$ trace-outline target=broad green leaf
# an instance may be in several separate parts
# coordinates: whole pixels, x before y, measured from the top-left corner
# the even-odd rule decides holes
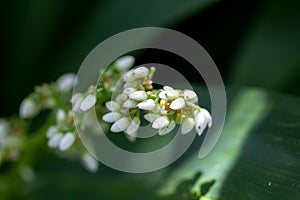
[[[300,59],[299,55],[300,49],[300,22],[299,1],[291,1],[287,2],[282,0],[277,0],[273,1],[265,1],[258,14],[249,28],[248,32],[237,51],[232,63],[232,72],[227,73],[231,75],[230,79],[231,83],[248,85],[261,86],[271,89],[293,92],[299,94],[299,87]]]
[[[160,194],[165,197],[177,194],[182,194],[178,189],[182,184],[186,180],[192,179],[197,173],[201,173],[199,179],[191,186],[190,194],[195,193],[202,196],[201,199],[296,199],[300,198],[300,137],[299,133],[300,129],[300,111],[299,98],[284,96],[268,93],[264,91],[252,89],[239,90],[228,103],[229,109],[227,121],[220,139],[214,149],[208,156],[201,160],[197,159],[197,151],[190,155],[173,170],[165,184],[160,190]]]

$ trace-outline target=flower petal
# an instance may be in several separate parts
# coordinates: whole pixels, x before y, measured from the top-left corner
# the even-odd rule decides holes
[[[86,111],[92,108],[96,103],[96,97],[94,95],[90,94],[91,95],[86,96],[82,102],[81,102],[80,106],[80,110],[82,111]]]
[[[130,99],[126,100],[123,104],[123,107],[126,108],[136,108],[137,104],[136,102]]]
[[[152,127],[152,128],[157,129],[161,129],[168,126],[170,122],[168,118],[166,116],[162,116],[158,118],[153,122]]]
[[[129,122],[129,118],[125,117],[122,118],[118,120],[112,125],[110,130],[113,132],[119,132],[123,131],[128,128],[130,120]]]
[[[118,69],[125,71],[126,71],[133,66],[135,59],[133,56],[124,56],[120,58],[115,61],[115,63]]]
[[[133,75],[137,78],[142,78],[148,75],[149,71],[149,69],[143,66],[136,68],[134,71],[135,74]]]
[[[145,110],[151,110],[155,108],[155,103],[153,99],[148,99],[144,101],[139,103],[138,105],[137,103],[137,108]]]
[[[134,92],[129,95],[130,99],[140,101],[146,100],[148,96],[146,92],[144,91],[136,91]]]
[[[105,103],[106,108],[111,111],[118,111],[120,109],[120,105],[115,101],[109,101]]]
[[[181,126],[181,133],[184,134],[185,134],[191,131],[193,128],[195,124],[195,120],[193,118],[187,117],[189,118],[184,119]]]
[[[167,134],[171,132],[175,127],[176,125],[174,121],[172,120],[171,120],[168,126],[167,126],[163,128],[158,130],[158,135],[162,136]]]
[[[106,122],[112,123],[118,120],[121,116],[122,115],[118,112],[112,112],[108,113],[102,116],[102,119]]]
[[[161,115],[153,113],[147,113],[149,114],[145,114],[144,117],[146,120],[152,123],[158,118],[161,116]]]
[[[183,108],[185,105],[185,100],[182,98],[178,98],[173,101],[172,102],[170,105],[170,108],[174,110],[178,110]]]
[[[75,137],[73,133],[69,132],[65,134],[61,140],[59,144],[59,149],[62,151],[64,151],[70,148],[74,142],[75,141]]]

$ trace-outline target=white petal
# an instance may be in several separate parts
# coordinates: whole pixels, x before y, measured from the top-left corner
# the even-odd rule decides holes
[[[123,80],[126,81],[134,81],[136,78],[134,70],[132,70],[128,71],[123,77]]]
[[[161,91],[158,96],[159,96],[160,99],[167,99],[166,92],[167,91]]]
[[[172,120],[171,120],[168,126],[167,126],[163,128],[158,130],[158,135],[162,136],[167,134],[171,132],[175,127],[176,125],[174,121]]]
[[[65,134],[61,140],[59,144],[59,149],[62,151],[64,151],[70,148],[74,142],[75,141],[75,137],[73,133],[69,132]]]
[[[89,154],[87,153],[85,153],[82,158],[83,166],[90,172],[96,172],[98,170],[99,166],[99,164],[97,160]]]
[[[63,74],[65,75],[60,76],[56,82],[57,86],[59,91],[66,92],[72,89],[74,84],[76,80],[76,75],[73,73],[66,73],[68,74]]]
[[[202,112],[205,117],[207,121],[208,127],[211,127],[212,125],[212,118],[210,114],[206,109],[202,108],[201,109],[201,114]]]
[[[151,113],[147,113],[149,114],[145,114],[144,117],[146,120],[152,123],[158,118],[161,116],[159,114]]]
[[[84,95],[80,93],[76,93],[73,95],[72,96],[70,101],[72,104],[76,102],[78,98],[83,96]]]
[[[179,92],[175,90],[170,90],[166,91],[165,96],[168,97],[166,98],[170,100],[175,99],[179,97]]]
[[[119,132],[123,131],[128,128],[130,120],[129,122],[129,118],[125,117],[122,118],[118,120],[112,125],[110,130],[113,132]]]
[[[96,101],[96,97],[94,95],[90,94],[91,95],[86,96],[84,100],[81,102],[80,109],[82,111],[86,111],[90,109],[95,105]]]
[[[50,138],[55,135],[58,131],[57,127],[55,126],[50,126],[47,131],[46,133],[46,137],[49,138]]]
[[[130,99],[126,100],[123,104],[123,107],[128,108],[136,108],[137,105],[136,102]]]
[[[62,109],[58,109],[56,113],[56,120],[59,124],[60,123],[66,120],[66,114],[64,110]]]
[[[198,112],[195,116],[195,128],[199,136],[202,134],[206,127],[207,123],[207,121],[204,115],[202,114],[204,113]]]
[[[134,92],[129,95],[130,99],[140,101],[146,100],[148,96],[146,92],[144,91],[136,91]]]
[[[128,95],[121,93],[123,94],[119,94],[116,98],[116,102],[120,104],[121,104],[128,99]]]
[[[184,91],[183,95],[186,100],[188,101],[197,97],[197,95],[194,91],[190,90],[184,90]]]
[[[61,133],[57,133],[55,134],[50,138],[48,142],[48,146],[51,148],[55,148],[58,147],[59,144],[63,136]]]
[[[111,111],[118,111],[120,109],[120,105],[115,101],[109,101],[105,103],[106,108]]]
[[[175,89],[169,86],[164,86],[163,89],[167,91],[171,91]]]
[[[193,128],[195,124],[195,120],[193,118],[187,117],[189,118],[184,119],[181,126],[181,133],[184,134],[185,134],[191,131]]]
[[[148,99],[144,101],[138,104],[137,103],[137,108],[145,110],[151,110],[155,108],[155,103],[153,99]]]
[[[80,108],[80,106],[84,98],[83,96],[78,96],[78,99],[77,97],[75,101],[74,99],[73,108],[72,106],[72,111],[77,112],[79,112]]]
[[[112,112],[108,113],[102,116],[102,119],[107,122],[112,123],[118,120],[121,116],[122,115],[118,112]]]
[[[134,138],[136,135],[136,133],[140,125],[140,119],[138,117],[134,117],[130,123],[128,127],[125,132],[126,133],[129,135],[133,136]]]
[[[125,71],[126,71],[133,66],[133,64],[135,60],[136,59],[132,56],[124,56],[120,58],[115,61],[115,63],[118,69]]]
[[[131,87],[128,88],[125,88],[123,91],[124,94],[129,95],[137,90]]]
[[[178,98],[173,101],[172,102],[170,105],[170,108],[174,110],[178,110],[183,108],[185,105],[185,100],[182,98]]]
[[[134,88],[137,87],[138,83],[139,85],[138,81],[129,81],[125,82],[125,84],[123,86],[123,88],[127,88],[130,87]]]
[[[141,67],[139,67],[134,70],[134,74],[135,72],[134,76],[137,78],[142,78],[148,75],[149,71],[149,69],[143,66]]]
[[[20,117],[23,118],[31,118],[35,116],[36,115],[38,110],[36,105],[34,101],[30,99],[24,99],[21,104],[19,112]]]
[[[161,129],[167,126],[168,126],[170,121],[169,120],[166,116],[162,116],[158,118],[153,122],[152,127],[152,128],[157,129]]]

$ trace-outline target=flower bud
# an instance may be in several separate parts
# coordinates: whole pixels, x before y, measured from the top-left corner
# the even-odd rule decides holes
[[[148,75],[149,71],[149,69],[143,66],[139,67],[134,70],[134,76],[137,78],[142,78]]]
[[[130,122],[129,119],[130,118],[124,117],[118,120],[112,125],[110,130],[113,132],[119,132],[123,131],[128,128]]]
[[[181,126],[181,133],[184,134],[185,134],[191,131],[193,128],[195,124],[195,120],[193,118],[187,117],[189,118],[184,119]]]
[[[134,92],[129,95],[130,99],[140,101],[146,100],[147,98],[147,93],[144,91],[136,91]]]
[[[88,153],[85,153],[82,157],[82,163],[85,168],[90,172],[96,172],[98,170],[99,166],[99,164],[97,160]]]
[[[76,80],[76,75],[73,73],[68,73],[66,74],[65,74],[59,77],[57,81],[56,80],[56,84],[57,86],[59,91],[64,92],[66,92],[72,89],[74,84]]]
[[[91,95],[86,96],[82,102],[81,101],[80,110],[82,111],[86,111],[92,108],[96,103],[96,97],[94,95],[90,94]]]
[[[60,143],[63,136],[61,133],[57,133],[55,134],[51,137],[50,138],[48,142],[48,146],[51,148],[55,148],[58,147],[58,146]]]
[[[62,151],[64,151],[70,148],[74,142],[75,141],[75,137],[73,133],[69,132],[65,134],[62,138],[59,144],[59,149]]]
[[[121,116],[122,115],[118,112],[112,112],[108,113],[102,116],[102,119],[107,122],[112,123],[118,120]]]
[[[136,108],[137,105],[136,102],[130,99],[126,100],[123,104],[123,107],[126,108]]]
[[[19,114],[21,118],[32,118],[37,114],[38,110],[37,106],[33,100],[27,98],[23,100],[20,107]]]
[[[137,103],[137,108],[145,110],[151,110],[155,108],[155,103],[153,99],[148,99],[144,101],[138,104]]]
[[[65,121],[66,119],[66,114],[64,110],[62,109],[58,109],[56,113],[56,121],[59,123],[61,123]]]
[[[105,103],[106,108],[111,111],[118,111],[120,109],[120,105],[115,101],[109,101]]]
[[[158,118],[153,122],[152,127],[152,128],[157,129],[161,129],[168,126],[170,122],[168,118],[166,116],[162,116]]]
[[[135,60],[136,59],[132,56],[124,56],[120,58],[115,61],[116,66],[119,70],[126,71],[133,66],[133,64]]]
[[[172,102],[170,105],[170,108],[173,110],[178,110],[182,109],[185,105],[185,100],[182,98],[178,98],[173,101]]]

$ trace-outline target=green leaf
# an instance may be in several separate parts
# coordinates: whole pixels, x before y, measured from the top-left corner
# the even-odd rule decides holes
[[[231,83],[248,85],[261,86],[270,89],[274,89],[279,91],[299,93],[299,87],[300,59],[299,55],[300,49],[300,22],[299,1],[291,1],[287,2],[282,0],[276,0],[274,1],[265,1],[258,14],[249,28],[248,32],[237,51],[232,63],[232,72],[227,73],[231,75],[230,79]]]
[[[184,181],[193,177],[197,173],[203,173],[190,190],[191,193],[196,193],[202,196],[201,199],[296,199],[300,198],[300,137],[299,133],[300,129],[300,107],[299,102],[300,98],[278,95],[255,89],[245,89],[230,92],[229,109],[227,120],[221,136],[217,144],[213,150],[208,156],[201,160],[198,159],[196,151],[187,156],[186,160],[173,170],[168,179],[160,191],[161,196],[167,197],[178,193],[178,187]]]

